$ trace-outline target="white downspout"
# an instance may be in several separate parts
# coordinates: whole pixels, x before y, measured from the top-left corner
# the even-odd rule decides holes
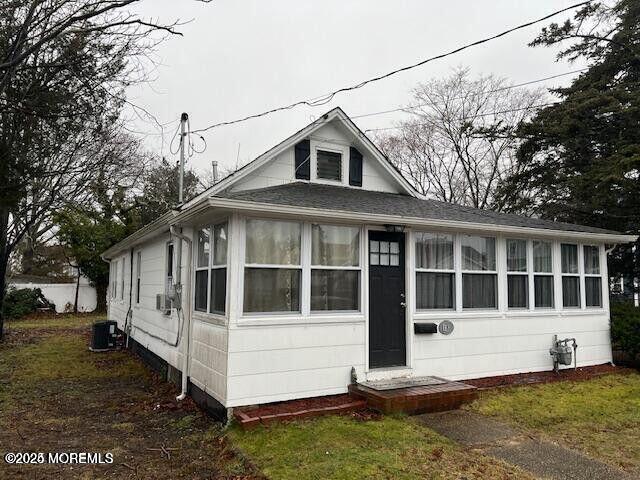
[[[188,389],[189,363],[191,336],[191,288],[192,280],[191,276],[192,260],[192,242],[190,238],[178,231],[175,225],[170,225],[170,232],[180,240],[179,245],[176,265],[181,285],[182,276],[181,267],[181,250],[182,248],[181,241],[185,241],[188,246],[187,283],[184,297],[180,287],[180,309],[184,316],[183,335],[184,342],[183,351],[182,385],[181,394],[176,397],[176,400],[181,401],[186,398]],[[186,310],[184,307],[186,302]]]

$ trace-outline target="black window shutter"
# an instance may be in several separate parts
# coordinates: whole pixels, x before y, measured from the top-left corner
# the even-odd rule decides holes
[[[295,178],[297,179],[310,180],[310,140],[303,140],[295,145]]]
[[[349,185],[361,187],[362,185],[362,168],[363,158],[361,153],[354,147],[350,147],[349,179]]]

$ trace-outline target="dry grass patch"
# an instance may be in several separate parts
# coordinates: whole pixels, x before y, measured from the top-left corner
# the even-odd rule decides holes
[[[6,341],[0,344],[0,456],[9,451],[36,452],[79,452],[114,453],[114,463],[110,465],[54,465],[10,466],[0,461],[0,478],[24,479],[43,478],[74,478],[234,479],[259,477],[251,466],[235,454],[226,441],[220,424],[202,413],[189,400],[179,404],[175,401],[176,387],[158,379],[136,358],[125,352],[93,353],[88,350],[89,331],[87,325],[93,322],[83,317],[79,319],[38,319],[39,325],[16,328],[14,322],[10,324]],[[79,329],[77,325],[83,321],[85,326]],[[57,322],[57,326],[51,328],[51,322]]]

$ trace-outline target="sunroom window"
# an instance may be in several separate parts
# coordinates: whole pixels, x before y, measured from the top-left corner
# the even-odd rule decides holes
[[[358,228],[352,227],[321,225],[313,224],[312,229],[311,282],[311,311],[359,311],[360,285],[360,234]]]
[[[416,257],[416,303],[417,309],[453,309],[455,304],[454,244],[452,234],[418,233],[416,237],[415,253]]]
[[[227,261],[227,223],[222,223],[198,230],[195,284],[195,310],[224,315],[226,311],[226,283]]]
[[[462,298],[463,308],[478,308],[493,309],[497,307],[497,283],[495,238],[488,237],[461,235],[462,283],[463,294]]]
[[[580,307],[580,280],[578,258],[578,246],[574,244],[561,244],[562,287],[563,305],[566,308],[571,308]]]
[[[534,284],[534,304],[536,308],[554,308],[554,284],[552,254],[552,243],[541,241],[533,241],[533,248]]]
[[[317,178],[322,179],[338,181],[342,181],[342,154],[338,152],[327,151],[318,149],[316,154],[317,174]]]
[[[245,266],[244,277],[244,312],[300,312],[301,260],[301,224],[296,222],[249,219],[246,223]]]
[[[529,290],[527,260],[527,240],[506,239],[507,257],[507,280],[508,290],[507,294],[508,300],[508,308],[528,308],[529,304]]]
[[[602,307],[602,280],[600,270],[600,265],[599,248],[596,246],[585,245],[583,249],[584,257],[585,289],[586,307]]]

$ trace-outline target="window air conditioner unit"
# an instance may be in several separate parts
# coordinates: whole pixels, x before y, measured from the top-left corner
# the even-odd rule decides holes
[[[173,307],[172,301],[169,295],[163,294],[156,294],[156,310],[161,311],[166,315],[170,314],[171,310]]]

